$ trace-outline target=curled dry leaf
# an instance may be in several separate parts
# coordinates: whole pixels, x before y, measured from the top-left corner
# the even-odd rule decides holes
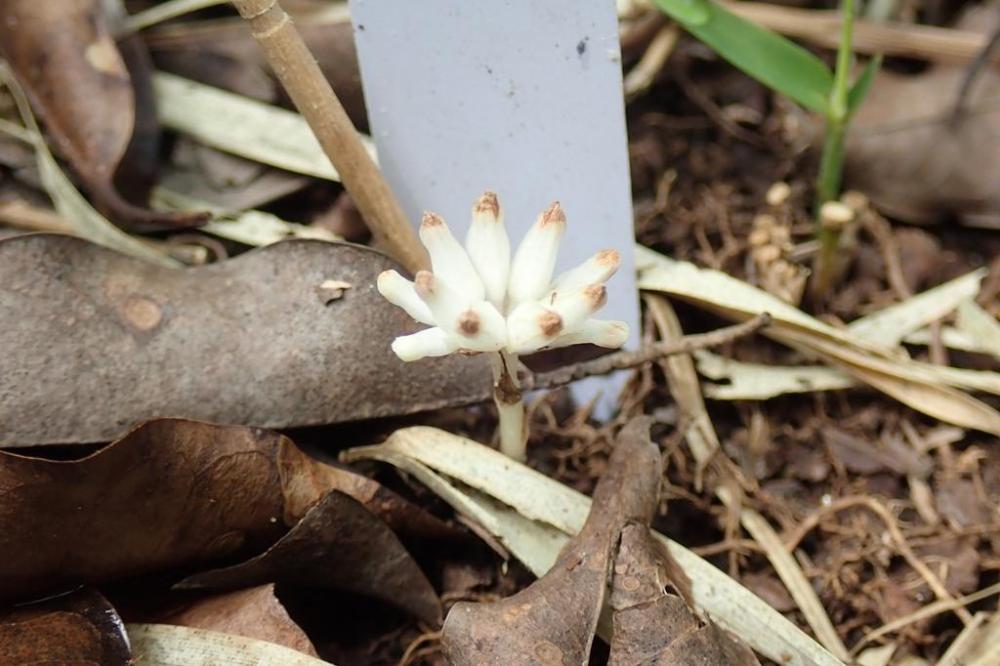
[[[78,461],[51,461],[0,451],[0,552],[6,554],[0,563],[0,602],[22,599],[88,582],[97,582],[151,571],[212,562],[218,558],[261,551],[275,541],[329,490],[338,488],[348,493],[358,492],[362,502],[390,517],[404,501],[358,480],[358,476],[305,457],[286,437],[260,429],[216,425],[176,419],[163,419],[144,424],[112,444]]]
[[[648,523],[655,508],[660,481],[660,457],[658,449],[648,438],[649,418],[639,418],[628,425],[619,436],[606,472],[597,485],[591,511],[580,533],[571,539],[550,571],[524,590],[499,602],[486,604],[458,603],[450,611],[443,630],[442,643],[449,662],[458,666],[465,664],[483,664],[586,663],[602,606],[615,547],[622,529],[629,522]]]
[[[0,664],[71,664],[75,666],[124,666],[131,663],[128,639],[122,622],[114,608],[100,593],[89,588],[83,588],[70,593],[0,613]]]
[[[613,571],[611,599],[613,630],[609,666],[627,666],[635,664],[656,664],[664,666],[693,666],[707,664],[725,664],[731,666],[759,666],[759,662],[750,649],[711,623],[702,623],[694,616],[684,598],[664,592],[665,579],[676,583],[678,574],[684,575],[677,565],[666,567],[672,560],[664,547],[652,537],[647,526],[631,524],[622,531],[618,554]]]
[[[289,616],[285,608],[275,595],[273,583],[234,591],[203,598],[181,609],[176,610],[158,619],[159,623],[216,631],[271,642],[318,658],[314,647],[306,634]]]
[[[125,200],[115,187],[115,175],[138,126],[143,142],[156,141],[156,130],[149,131],[156,118],[136,120],[136,97],[130,74],[109,32],[99,0],[71,0],[67,2],[35,2],[31,0],[13,0],[4,4],[4,21],[0,22],[0,52],[10,63],[27,94],[35,111],[45,125],[57,151],[68,160],[101,211],[123,226],[183,227],[203,222],[205,215],[186,213],[160,213],[140,208]],[[153,153],[146,144],[132,149],[133,154]],[[130,41],[129,48],[135,50],[137,45]]]
[[[509,598],[490,604],[457,603],[449,614],[441,637],[446,656],[452,664],[491,664],[586,663],[609,581],[614,627],[610,664],[650,663],[673,664],[715,663],[758,664],[751,650],[712,625],[703,625],[694,617],[682,597],[664,594],[663,584],[670,580],[685,599],[692,599],[690,581],[661,544],[655,542],[648,529],[657,505],[661,468],[659,449],[648,438],[651,419],[645,416],[631,421],[620,433],[607,470],[596,488],[589,516],[580,533],[569,541],[551,570],[526,589]]]
[[[333,490],[308,511],[301,521],[267,551],[245,562],[228,567],[194,575],[179,583],[178,587],[186,589],[229,589],[268,582],[353,591],[378,599],[401,608],[430,623],[439,624],[441,616],[440,602],[428,580],[390,529],[353,498]]]
[[[405,364],[392,355],[390,345],[395,336],[416,330],[417,324],[378,295],[374,285],[380,272],[397,266],[381,253],[357,246],[305,240],[285,241],[242,255],[237,259],[181,271],[151,265],[75,238],[38,234],[0,241],[0,317],[6,322],[0,334],[0,442],[7,446],[109,441],[133,424],[165,414],[266,427],[304,426],[403,414],[489,399],[490,374],[482,358],[455,356]],[[328,306],[315,292],[329,278],[355,285]]]

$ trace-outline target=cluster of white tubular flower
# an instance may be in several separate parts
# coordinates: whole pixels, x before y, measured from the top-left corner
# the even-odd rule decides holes
[[[497,196],[487,191],[474,203],[473,217],[464,248],[454,237],[441,216],[425,213],[418,233],[430,256],[433,271],[419,271],[412,282],[393,270],[383,272],[378,279],[378,289],[386,299],[405,310],[414,320],[432,326],[415,334],[395,338],[391,348],[401,360],[409,361],[456,352],[504,352],[520,354],[586,342],[607,348],[619,348],[628,337],[628,326],[624,322],[593,319],[592,315],[606,303],[605,281],[617,270],[621,258],[616,250],[603,250],[575,268],[552,279],[560,239],[566,229],[566,217],[557,202],[540,215],[511,258],[510,245]]]

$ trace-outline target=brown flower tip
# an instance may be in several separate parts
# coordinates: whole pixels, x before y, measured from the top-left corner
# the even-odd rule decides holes
[[[599,252],[596,257],[598,264],[609,267],[617,267],[620,263],[620,253],[614,249],[606,249]]]
[[[467,336],[474,336],[478,334],[481,324],[480,316],[474,310],[467,310],[460,315],[458,323],[458,327],[461,333]]]
[[[421,222],[421,226],[430,228],[444,226],[445,222],[441,216],[433,212],[425,211],[423,214]]]
[[[583,292],[588,304],[592,310],[597,310],[605,305],[607,298],[607,292],[606,287],[602,284],[597,283],[589,285],[584,288]]]
[[[499,216],[500,208],[497,194],[491,191],[485,191],[474,204],[473,213],[489,213],[495,218]]]
[[[415,290],[422,297],[426,297],[434,292],[435,288],[435,279],[433,273],[425,270],[417,271],[414,281]]]
[[[545,337],[552,338],[559,334],[562,330],[563,324],[561,317],[556,313],[547,309],[546,311],[539,315],[538,322],[540,329]]]
[[[551,224],[566,224],[566,219],[565,214],[558,201],[551,204],[542,214],[541,219],[541,225],[544,226]]]

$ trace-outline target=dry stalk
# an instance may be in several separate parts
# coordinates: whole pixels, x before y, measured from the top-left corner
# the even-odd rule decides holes
[[[412,273],[428,266],[427,257],[395,196],[359,139],[356,130],[292,21],[277,0],[231,0],[242,17],[249,22],[253,35],[264,51],[268,61],[298,110],[307,121],[368,225],[376,241]]]

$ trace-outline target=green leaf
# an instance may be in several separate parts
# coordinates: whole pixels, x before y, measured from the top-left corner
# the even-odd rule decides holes
[[[870,59],[861,74],[850,88],[847,99],[847,110],[848,116],[852,115],[866,98],[874,79],[875,75],[880,68],[882,61],[882,55],[878,54]]]
[[[747,74],[773,89],[786,95],[811,110],[825,114],[833,82],[833,74],[823,61],[805,49],[773,32],[737,16],[708,0],[653,0],[653,4],[676,21],[689,32],[714,50],[723,58]]]

